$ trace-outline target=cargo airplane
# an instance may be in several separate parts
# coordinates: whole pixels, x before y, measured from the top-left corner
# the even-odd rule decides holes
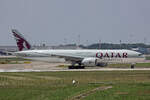
[[[41,59],[43,62],[44,60],[46,61],[49,59],[47,58],[53,57],[64,58],[66,62],[67,61],[71,63],[71,66],[68,67],[72,69],[75,68],[84,68],[86,66],[103,66],[107,65],[108,61],[108,60],[117,59],[132,58],[136,58],[141,56],[142,54],[138,52],[130,50],[96,50],[83,49],[79,50],[58,50],[60,49],[54,50],[36,50],[32,49],[32,48],[29,42],[25,39],[23,35],[19,33],[16,29],[12,29],[13,36],[14,36],[17,43],[18,49],[19,51],[14,53],[16,56],[30,59],[34,59],[33,60],[37,58]]]

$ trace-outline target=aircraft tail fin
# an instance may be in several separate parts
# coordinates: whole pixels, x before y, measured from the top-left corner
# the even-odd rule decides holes
[[[13,37],[14,35],[17,45],[19,51],[26,50],[27,50],[31,49],[31,45],[30,44],[24,37],[20,32],[19,34],[19,31],[15,29],[12,29]]]

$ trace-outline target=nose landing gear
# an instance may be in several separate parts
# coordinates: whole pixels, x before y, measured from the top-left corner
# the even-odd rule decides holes
[[[131,65],[131,69],[134,69],[135,65],[135,63],[132,63]]]

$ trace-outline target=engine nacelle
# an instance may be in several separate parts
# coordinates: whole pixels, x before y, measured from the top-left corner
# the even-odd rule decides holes
[[[107,63],[105,63],[98,60],[100,59],[94,58],[85,58],[82,60],[82,64],[85,66],[101,66],[102,67],[107,66]]]
[[[103,62],[102,62],[97,58],[85,58],[82,60],[82,64],[85,66],[101,66],[102,67],[107,66],[107,63]]]
[[[96,66],[97,60],[96,58],[85,58],[82,60],[82,64],[85,66]]]

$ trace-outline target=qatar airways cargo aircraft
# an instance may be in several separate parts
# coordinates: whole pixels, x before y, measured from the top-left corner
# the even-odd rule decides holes
[[[107,60],[110,59],[108,60],[116,59],[133,58],[135,57],[136,58],[141,56],[141,53],[135,51],[127,50],[88,50],[85,49],[81,50],[33,50],[29,42],[24,38],[22,34],[19,33],[16,29],[12,29],[13,36],[14,36],[17,43],[18,49],[19,51],[14,53],[16,56],[30,59],[34,59],[33,60],[38,58],[38,60],[46,61],[50,58],[53,57],[64,58],[66,62],[67,61],[71,62],[72,65],[68,68],[84,68],[86,66],[102,66],[107,65]],[[78,66],[75,65],[78,64]]]

